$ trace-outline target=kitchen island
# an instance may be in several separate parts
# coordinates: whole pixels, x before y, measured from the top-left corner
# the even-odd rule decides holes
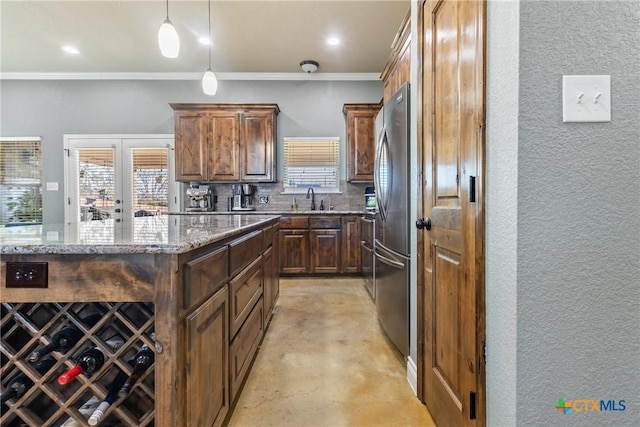
[[[35,384],[2,404],[1,425],[58,425],[71,418],[85,426],[89,415],[81,406],[93,396],[104,399],[118,372],[131,373],[130,359],[145,345],[154,350],[155,360],[126,397],[117,399],[104,414],[104,418],[126,426],[194,426],[222,424],[247,375],[278,296],[278,251],[279,217],[275,215],[201,215],[195,214],[135,218],[128,231],[117,227],[111,220],[84,222],[74,228],[36,225],[0,229],[0,300],[2,304],[2,391],[7,390],[17,375],[24,374]],[[83,333],[68,349],[52,352],[50,366],[43,371],[27,360],[30,353],[51,341],[56,333],[68,325]],[[105,362],[90,375],[81,375],[63,388],[56,381],[57,376],[73,366],[82,352],[95,346],[105,355]],[[116,335],[123,338],[124,346],[109,348],[108,339]],[[89,324],[83,321],[97,312],[101,320]]]

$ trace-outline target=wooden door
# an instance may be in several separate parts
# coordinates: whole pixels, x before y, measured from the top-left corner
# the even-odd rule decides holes
[[[252,182],[268,182],[275,181],[275,158],[274,154],[275,140],[274,134],[275,124],[275,112],[255,111],[257,112],[248,111],[244,113],[241,124],[241,155],[242,171],[241,180]]]
[[[274,301],[273,292],[274,288],[273,281],[273,271],[274,267],[273,262],[273,247],[269,247],[263,254],[263,266],[262,270],[263,274],[263,305],[264,325],[266,326],[273,311],[274,305]],[[270,228],[263,233],[271,233]]]
[[[208,157],[208,181],[238,181],[240,177],[239,133],[239,116],[236,112],[220,111],[206,113],[210,134],[208,148],[209,152]]]
[[[430,231],[424,229],[421,238],[423,245],[419,263],[423,280],[422,306],[423,356],[421,374],[424,399],[438,426],[484,426],[484,361],[482,355],[484,336],[484,238],[483,199],[484,44],[485,3],[481,1],[424,1],[421,19],[423,42],[422,106],[423,200],[423,216],[431,219]]]
[[[339,273],[341,268],[340,257],[340,246],[341,241],[340,237],[341,233],[339,229],[314,229],[309,231],[310,244],[311,248],[311,273]]]
[[[207,123],[203,118],[202,114],[195,112],[175,112],[175,144],[176,180],[185,182],[194,181],[207,181],[207,130],[208,132]]]
[[[351,182],[373,182],[376,137],[375,132],[375,118],[382,105],[376,104],[345,104],[343,110],[346,115],[347,163],[347,180]]]
[[[342,273],[359,273],[362,271],[361,256],[361,247],[360,218],[359,216],[344,216],[342,219],[342,232],[343,236],[342,241]]]
[[[228,383],[229,379],[228,290],[226,286],[204,303],[190,315],[186,318],[187,351],[185,356],[186,384],[186,425],[194,427],[201,426],[221,426],[229,409],[230,397]]]
[[[308,246],[309,230],[280,230],[279,241],[280,248],[279,252],[280,260],[280,272],[284,274],[306,273],[309,272],[309,253]]]

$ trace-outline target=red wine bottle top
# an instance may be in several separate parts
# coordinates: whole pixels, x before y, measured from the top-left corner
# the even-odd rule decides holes
[[[76,365],[68,371],[58,377],[58,383],[61,385],[65,385],[74,378],[83,372],[83,367],[79,365]]]

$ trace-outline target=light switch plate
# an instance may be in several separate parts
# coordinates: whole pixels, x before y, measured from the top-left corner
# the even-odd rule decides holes
[[[46,190],[49,191],[57,191],[59,190],[59,186],[58,182],[47,182],[46,185]]]
[[[611,122],[610,75],[565,75],[563,78],[563,122]]]

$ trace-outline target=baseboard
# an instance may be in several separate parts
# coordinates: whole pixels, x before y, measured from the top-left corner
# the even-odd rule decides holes
[[[412,357],[407,357],[407,380],[415,395],[417,396],[417,367],[415,363],[411,358]]]

